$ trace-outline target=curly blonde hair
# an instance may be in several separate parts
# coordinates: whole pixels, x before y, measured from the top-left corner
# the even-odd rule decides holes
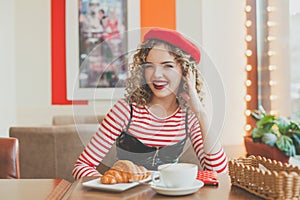
[[[151,90],[146,82],[144,74],[144,69],[142,65],[146,62],[147,55],[153,47],[160,44],[164,44],[168,49],[170,54],[175,57],[175,61],[181,65],[183,72],[183,76],[186,76],[188,69],[191,69],[196,75],[196,88],[200,101],[203,101],[204,92],[202,91],[203,83],[202,79],[198,70],[195,60],[188,54],[187,54],[179,48],[172,45],[163,41],[155,39],[149,39],[140,45],[133,57],[133,63],[129,65],[130,69],[129,70],[130,74],[126,81],[126,89],[127,93],[125,97],[129,104],[135,102],[139,106],[143,106],[149,104],[153,95]],[[186,109],[189,107],[186,101],[179,95],[175,95],[177,96],[177,100],[182,109]],[[188,94],[188,90],[187,83],[182,79],[178,93],[185,92]]]

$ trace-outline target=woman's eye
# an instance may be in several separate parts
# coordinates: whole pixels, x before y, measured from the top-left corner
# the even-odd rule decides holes
[[[163,67],[170,68],[174,68],[174,66],[172,65],[166,65]]]
[[[144,64],[142,65],[144,69],[152,68],[153,66],[150,64]]]

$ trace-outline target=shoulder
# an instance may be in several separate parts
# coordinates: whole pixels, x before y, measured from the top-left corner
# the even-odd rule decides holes
[[[125,98],[122,98],[118,100],[115,105],[122,105],[128,107],[129,107],[129,103],[128,102]]]
[[[131,108],[133,112],[133,115],[148,114],[149,114],[149,112],[145,105],[138,105],[138,104],[134,102],[131,104]]]
[[[113,105],[112,110],[117,110],[115,109],[125,112],[127,111],[128,113],[130,110],[130,106],[126,99],[122,99],[124,98],[120,99]]]
[[[146,107],[143,105],[138,105],[137,103],[133,102],[134,103],[129,103],[127,99],[123,98],[121,99],[119,99],[114,105],[114,107],[122,108],[128,110],[129,112],[132,108],[135,111],[142,111],[146,110]]]
[[[122,121],[128,119],[130,115],[130,106],[126,100],[125,99],[121,99],[116,102],[115,103],[107,114],[107,118],[108,117],[112,120],[120,120]]]

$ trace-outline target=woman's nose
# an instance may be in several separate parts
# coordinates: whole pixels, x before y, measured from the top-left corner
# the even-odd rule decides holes
[[[160,66],[156,66],[155,65],[154,70],[153,76],[156,77],[161,77],[163,74],[163,68]]]

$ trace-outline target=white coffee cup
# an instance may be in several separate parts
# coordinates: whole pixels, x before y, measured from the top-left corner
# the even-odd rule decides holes
[[[194,183],[196,179],[198,171],[198,166],[194,164],[188,163],[170,163],[172,164],[168,164],[160,165],[158,168],[158,172],[153,173],[152,178],[153,183],[156,185],[163,186],[161,187],[176,188],[191,187]],[[157,177],[159,177],[159,180],[157,180]]]

